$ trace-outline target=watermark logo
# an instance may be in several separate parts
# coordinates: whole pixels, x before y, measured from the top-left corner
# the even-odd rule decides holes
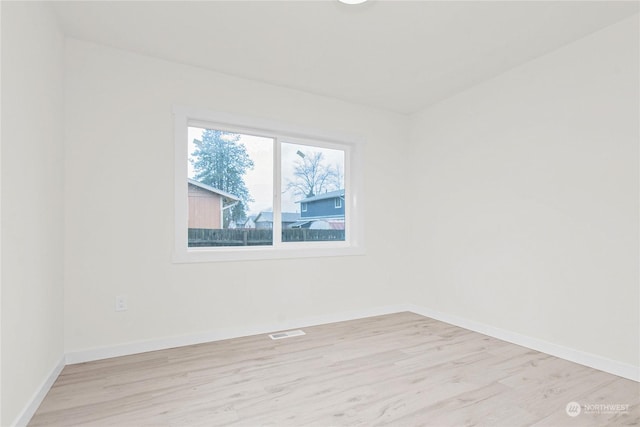
[[[584,404],[582,410],[583,408],[584,413],[591,414],[606,414],[629,413],[629,404],[611,403],[606,404]]]
[[[576,417],[582,413],[587,414],[612,414],[629,413],[629,404],[612,403],[594,404],[585,404],[581,405],[577,402],[573,401],[567,404],[565,410],[570,417]]]
[[[580,414],[582,409],[579,403],[572,401],[567,404],[565,409],[568,416],[575,417]]]

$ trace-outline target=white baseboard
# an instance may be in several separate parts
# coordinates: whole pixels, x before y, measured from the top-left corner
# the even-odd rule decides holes
[[[457,326],[531,349],[609,373],[638,382],[640,382],[640,367],[606,358],[601,356],[566,347],[546,341],[495,327],[471,320],[425,308],[412,305],[407,307],[407,310],[427,317]]]
[[[276,322],[239,328],[228,328],[194,335],[170,337],[153,340],[134,342],[118,345],[70,352],[66,353],[66,364],[73,364],[86,362],[171,348],[255,335],[264,334],[291,329],[295,329],[319,325],[363,318],[405,311],[409,311],[406,305],[395,305],[361,310],[306,317],[283,322]]]
[[[28,405],[26,406],[11,425],[17,427],[22,427],[27,425],[44,399],[46,395],[62,371],[65,366],[65,358],[63,356],[37,390],[29,401]]]
[[[177,347],[261,334],[357,319],[406,311],[415,313],[525,347],[635,381],[640,383],[640,367],[599,356],[507,330],[498,328],[468,319],[409,304],[400,304],[391,306],[377,307],[368,309],[307,317],[284,322],[277,322],[240,328],[230,328],[198,334],[129,343],[113,346],[70,352],[66,354],[66,364],[73,364]]]

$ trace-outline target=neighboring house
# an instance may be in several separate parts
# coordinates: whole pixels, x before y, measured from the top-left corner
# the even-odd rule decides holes
[[[256,229],[273,229],[273,211],[263,211],[256,216],[254,221]],[[290,228],[294,224],[300,219],[300,214],[296,213],[286,212],[281,213],[282,223],[282,228]]]
[[[189,215],[188,222],[188,228],[223,229],[223,211],[235,205],[240,201],[238,197],[194,180],[188,178],[188,211]]]
[[[291,227],[295,228],[328,229],[344,229],[345,207],[345,191],[342,189],[305,198],[295,203],[300,203],[300,220]]]
[[[300,219],[322,219],[337,218],[344,219],[345,213],[344,203],[345,193],[344,189],[330,192],[305,198],[296,203],[300,203]]]
[[[232,220],[229,224],[228,228],[233,229],[255,229],[255,216],[250,216],[250,217],[237,220],[237,221]]]
[[[256,227],[256,222],[255,224],[256,216],[249,216],[246,220],[244,224],[243,223],[243,228],[248,229],[255,229]]]

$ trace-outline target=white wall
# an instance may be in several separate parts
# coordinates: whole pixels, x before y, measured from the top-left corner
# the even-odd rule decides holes
[[[424,307],[627,364],[639,366],[639,203],[638,16],[600,31],[466,91],[416,115],[412,131],[415,190],[420,192],[414,208],[425,227],[410,246],[411,266],[409,280],[413,279],[412,301]]]
[[[68,39],[66,45],[66,177],[65,348],[69,353],[145,340],[285,323],[311,316],[361,310],[405,301],[394,279],[400,257],[402,232],[398,232],[398,221],[390,207],[403,199],[402,154],[407,145],[408,118],[324,98]],[[365,256],[270,261],[186,264],[171,263],[173,227],[173,138],[172,103],[283,121],[297,125],[364,136],[366,142],[364,175],[366,200],[367,252]],[[114,312],[114,296],[128,294],[128,312]]]
[[[48,4],[23,2],[2,2],[2,56],[1,203],[2,207],[1,244],[3,249],[1,258],[2,306],[1,314],[2,340],[2,414],[1,425],[11,425],[32,401],[49,375],[59,364],[63,356],[63,161],[63,38]]]

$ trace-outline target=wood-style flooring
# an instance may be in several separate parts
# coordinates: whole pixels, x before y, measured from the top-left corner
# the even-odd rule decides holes
[[[306,335],[273,341],[265,334],[66,366],[28,425],[35,426],[371,426],[383,425],[402,426],[613,426],[640,425],[640,384],[635,382],[415,314],[395,314],[305,328]],[[590,406],[574,417],[567,416],[566,407],[573,400],[581,405],[612,404],[628,405],[628,411],[610,410]]]

